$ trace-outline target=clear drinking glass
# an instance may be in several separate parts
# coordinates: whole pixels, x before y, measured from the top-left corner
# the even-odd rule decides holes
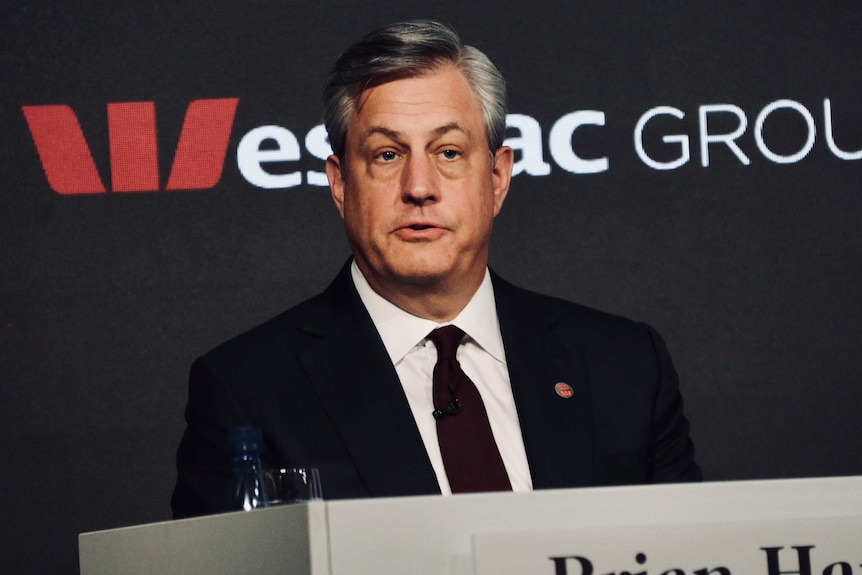
[[[283,468],[269,470],[264,473],[264,480],[269,505],[296,503],[322,499],[322,492],[318,469],[314,468]]]

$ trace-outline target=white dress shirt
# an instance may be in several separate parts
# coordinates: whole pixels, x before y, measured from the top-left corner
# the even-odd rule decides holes
[[[514,491],[528,491],[532,489],[532,482],[509,377],[490,275],[486,269],[484,281],[465,308],[451,322],[467,334],[457,352],[457,358],[466,374],[475,384],[484,402],[493,434]],[[353,282],[381,337],[398,375],[443,494],[448,496],[451,492],[439,447],[435,420],[433,416],[432,381],[433,369],[437,359],[436,347],[427,337],[432,330],[445,325],[410,314],[383,298],[372,289],[354,261],[351,268]]]

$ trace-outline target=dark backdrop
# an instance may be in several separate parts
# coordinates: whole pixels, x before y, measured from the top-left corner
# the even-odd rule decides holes
[[[189,366],[197,354],[324,288],[349,253],[326,187],[310,184],[307,171],[323,171],[317,144],[306,145],[305,135],[321,122],[319,93],[331,63],[350,42],[378,25],[410,17],[442,18],[490,55],[511,83],[510,113],[530,117],[508,131],[523,166],[497,224],[491,266],[514,283],[652,323],[663,334],[678,366],[699,460],[709,480],[862,474],[860,251],[862,112],[859,101],[862,11],[857,3],[640,2],[388,2],[258,2],[14,2],[0,9],[0,95],[2,106],[0,214],[0,444],[5,462],[0,481],[0,569],[7,573],[75,573],[77,533],[167,519]],[[237,98],[221,177],[194,190],[165,191],[186,110],[194,100]],[[39,113],[62,104],[74,111],[105,193],[61,194],[49,180],[25,108]],[[109,133],[108,105],[151,101],[158,135],[158,183],[134,192],[116,191],[111,178],[131,174],[116,158],[136,154],[148,144]],[[301,173],[300,185],[267,189],[253,183],[238,169],[237,148],[247,133],[262,126],[278,126],[297,136],[299,160],[262,164],[267,174]],[[82,150],[52,119],[41,135],[46,150]],[[561,117],[588,109],[604,120],[565,131]],[[607,161],[606,169],[586,174],[576,158]],[[659,106],[663,112],[645,122],[637,153],[637,122]],[[76,174],[81,165],[59,162],[54,168]],[[685,163],[680,135],[687,137],[690,159]],[[204,136],[219,127],[203,118]],[[729,146],[720,134],[740,133]],[[253,148],[273,150],[271,139]]]

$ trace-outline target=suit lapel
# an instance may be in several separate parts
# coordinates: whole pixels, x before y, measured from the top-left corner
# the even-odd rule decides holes
[[[533,482],[535,489],[594,485],[594,468],[593,461],[594,437],[589,380],[582,348],[570,331],[565,334],[557,313],[544,299],[538,300],[536,295],[516,288],[494,275],[495,296],[510,378]],[[571,396],[563,397],[554,389],[558,383],[567,384],[571,389]]]
[[[304,323],[304,329],[322,338],[320,343],[302,354],[302,363],[371,496],[389,496],[440,493],[437,481],[396,372],[375,327],[349,278],[349,262],[324,294],[324,304]]]

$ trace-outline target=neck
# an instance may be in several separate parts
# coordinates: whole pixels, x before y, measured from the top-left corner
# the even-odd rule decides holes
[[[451,321],[465,308],[481,285],[485,275],[484,267],[471,277],[460,278],[456,281],[446,279],[442,280],[410,283],[401,281],[387,281],[365,272],[360,265],[360,270],[371,288],[378,294],[389,302],[413,315],[439,323]]]

